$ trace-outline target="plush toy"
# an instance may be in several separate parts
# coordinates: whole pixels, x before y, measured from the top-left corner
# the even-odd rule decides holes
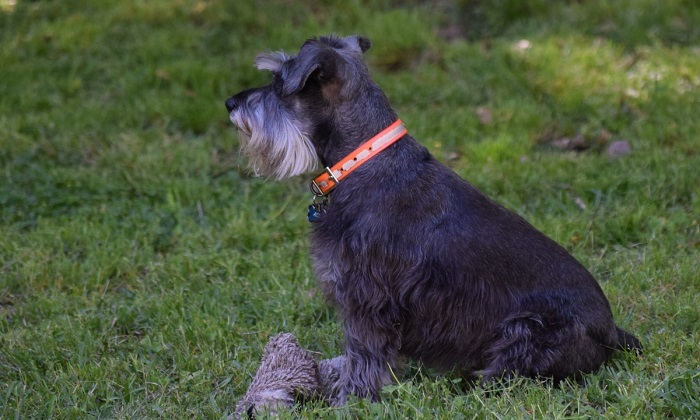
[[[237,403],[233,419],[250,418],[265,412],[274,413],[281,409],[290,407],[297,401],[320,399],[332,404],[335,398],[334,389],[342,371],[344,363],[344,356],[338,357],[317,362],[311,353],[301,347],[295,337],[287,332],[272,337],[265,348],[260,366],[244,397]]]

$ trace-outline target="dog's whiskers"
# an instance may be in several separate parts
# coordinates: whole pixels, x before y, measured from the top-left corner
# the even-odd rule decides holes
[[[279,179],[295,176],[316,169],[318,157],[310,138],[299,129],[298,124],[293,123],[283,110],[277,109],[273,111],[276,115],[265,114],[262,107],[247,107],[231,112],[231,120],[241,133],[241,152],[249,158],[250,166],[256,175]],[[247,101],[261,103],[264,101]]]

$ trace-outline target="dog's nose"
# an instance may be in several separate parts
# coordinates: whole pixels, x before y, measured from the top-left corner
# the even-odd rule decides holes
[[[236,97],[232,97],[227,100],[226,99],[225,105],[228,111],[231,112],[236,109],[239,105],[238,99],[237,101],[235,98]]]

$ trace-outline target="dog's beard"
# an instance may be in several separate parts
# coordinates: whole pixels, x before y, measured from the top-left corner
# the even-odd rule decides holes
[[[281,179],[298,175],[315,169],[318,164],[318,157],[310,138],[293,122],[288,114],[283,111],[279,111],[274,115],[267,115],[259,111],[260,107],[246,108],[231,113],[230,118],[241,134],[241,152],[248,157],[251,168],[256,175],[276,179]]]

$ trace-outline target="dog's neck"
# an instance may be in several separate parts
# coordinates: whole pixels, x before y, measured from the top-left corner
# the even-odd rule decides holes
[[[398,116],[391,106],[387,98],[376,83],[369,81],[360,88],[353,98],[346,98],[343,104],[332,110],[332,114],[326,122],[318,126],[312,138],[322,165],[330,168],[362,144],[397,120]]]
[[[397,119],[396,121],[368,140],[331,167],[327,167],[324,171],[312,180],[310,186],[313,193],[317,196],[323,196],[327,195],[347,176],[353,171],[380,153],[385,149],[406,135],[407,131],[401,120]]]

